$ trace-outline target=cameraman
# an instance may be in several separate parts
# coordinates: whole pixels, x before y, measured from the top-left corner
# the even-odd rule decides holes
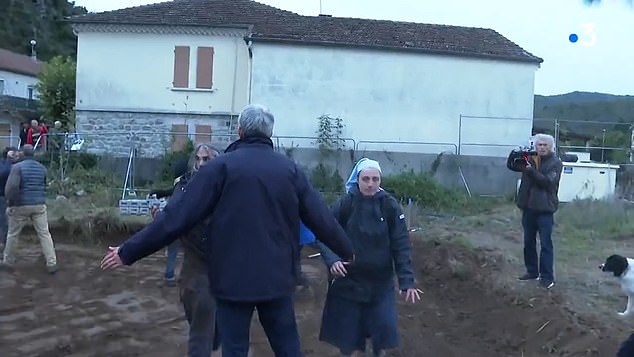
[[[554,214],[557,210],[559,203],[558,196],[559,182],[563,166],[561,160],[554,154],[554,139],[551,135],[543,134],[538,134],[533,137],[537,155],[531,157],[526,161],[526,166],[521,169],[522,173],[521,182],[517,198],[517,205],[522,211],[522,224],[524,232],[524,260],[527,272],[518,279],[522,281],[533,280],[539,280],[542,287],[549,289],[554,286],[554,255],[552,239],[552,234],[554,222]],[[541,250],[539,260],[537,255],[536,238],[539,231]]]

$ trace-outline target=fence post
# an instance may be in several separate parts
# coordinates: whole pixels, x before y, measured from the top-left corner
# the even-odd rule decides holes
[[[558,118],[555,118],[554,122],[555,126],[554,130],[555,148],[558,152],[559,144],[559,136],[560,124]]]
[[[460,156],[461,154],[461,143],[462,125],[462,114],[460,114],[459,121],[459,127],[458,140],[457,155]]]

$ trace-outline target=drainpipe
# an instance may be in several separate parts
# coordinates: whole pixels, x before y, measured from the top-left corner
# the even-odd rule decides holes
[[[244,40],[247,45],[249,57],[249,69],[248,73],[249,73],[248,95],[248,103],[251,104],[252,96],[253,73],[253,55],[252,44],[252,40],[251,36],[253,32],[249,31],[249,35],[245,36]]]

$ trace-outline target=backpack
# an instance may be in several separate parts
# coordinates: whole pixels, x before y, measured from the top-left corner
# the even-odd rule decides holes
[[[394,198],[390,195],[386,195],[380,198],[381,202],[381,211],[383,218],[387,221],[390,234],[393,232],[393,222],[397,212],[390,203],[390,200]],[[351,214],[354,199],[352,194],[346,194],[343,199],[341,204],[339,224],[345,229],[348,220]]]

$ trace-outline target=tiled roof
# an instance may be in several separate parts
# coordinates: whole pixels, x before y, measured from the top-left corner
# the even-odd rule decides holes
[[[0,49],[0,70],[32,76],[37,76],[41,70],[42,66],[42,62],[35,61],[29,56],[16,53],[4,49]]]
[[[275,41],[374,48],[381,49],[404,50],[462,56],[492,58],[535,63],[542,63],[542,59],[533,55],[495,31],[490,29],[404,22],[323,16],[304,16],[249,0],[175,0],[166,2],[99,13],[92,13],[71,18],[71,22],[80,23],[192,26],[221,27],[238,26],[252,29],[251,37],[252,41]]]

